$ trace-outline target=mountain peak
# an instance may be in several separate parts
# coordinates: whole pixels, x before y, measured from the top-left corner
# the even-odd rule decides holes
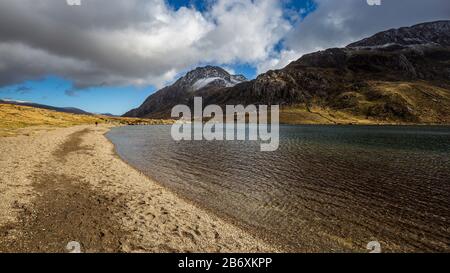
[[[409,46],[414,45],[437,44],[444,46],[450,46],[450,19],[445,21],[438,21],[418,24],[410,27],[404,27],[396,29],[392,29],[378,33],[370,37],[346,46],[349,48],[364,47],[378,47],[390,45],[394,45]]]
[[[243,82],[248,80],[242,75],[232,75],[222,68],[217,66],[209,66],[199,67],[189,72],[183,77],[178,80],[174,85],[182,89],[189,91],[196,91],[203,88],[212,86],[217,87],[231,87],[239,83]]]
[[[190,98],[195,94],[209,92],[227,87],[232,87],[248,80],[242,75],[232,75],[224,69],[220,67],[208,65],[203,67],[198,67],[188,73],[179,79],[173,84],[158,91],[147,99],[140,107],[127,112],[124,116],[130,117],[153,116],[159,116],[163,117],[174,106],[178,104],[184,104],[188,103]]]

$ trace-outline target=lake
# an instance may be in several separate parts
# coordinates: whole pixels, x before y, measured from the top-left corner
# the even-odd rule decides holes
[[[409,252],[450,251],[450,127],[416,126],[282,126],[280,128],[280,148],[274,152],[260,152],[260,142],[248,141],[173,141],[170,135],[170,126],[133,126],[113,128],[106,136],[113,142],[120,157],[134,167],[186,199],[232,222],[289,252],[368,252],[366,245],[372,241],[379,241],[384,252]]]

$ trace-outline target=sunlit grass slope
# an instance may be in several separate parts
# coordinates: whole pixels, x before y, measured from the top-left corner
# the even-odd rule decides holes
[[[173,121],[167,120],[160,120],[138,119],[127,118],[111,117],[96,115],[79,115],[59,112],[31,107],[6,104],[0,104],[0,136],[8,136],[15,135],[20,129],[37,126],[50,127],[68,127],[77,125],[101,123],[134,124],[169,124]]]
[[[444,88],[424,82],[401,82],[368,81],[365,87],[361,90],[355,91],[350,89],[346,92],[342,92],[325,103],[315,102],[310,105],[300,105],[283,107],[280,116],[280,122],[288,124],[443,124],[450,124],[450,91],[446,88]]]

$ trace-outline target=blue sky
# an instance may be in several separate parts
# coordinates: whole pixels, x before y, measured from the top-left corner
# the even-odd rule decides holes
[[[205,0],[168,0],[169,5],[176,9],[178,9],[181,7],[194,7],[198,10],[202,12],[206,11],[206,8],[207,10],[209,4],[211,4],[211,1]]]
[[[97,87],[82,89],[72,93],[73,85],[70,80],[63,79],[57,76],[48,76],[38,80],[25,82],[0,88],[0,98],[32,102],[61,107],[76,107],[94,113],[100,113],[104,114],[109,113],[118,115],[122,114],[139,105],[150,95],[156,90],[153,86],[138,88],[132,86],[124,87]]]
[[[194,7],[198,10],[202,12],[206,11],[216,0],[167,0],[168,4],[177,10],[181,7]],[[283,4],[285,8],[294,10],[298,11],[302,9],[310,9],[316,4],[311,0],[280,0]]]
[[[268,70],[281,68],[307,53],[330,47],[342,46],[388,28],[406,26],[427,21],[449,19],[450,5],[447,0],[384,0],[379,7],[368,6],[366,0],[170,0],[127,0],[127,5],[123,5],[123,0],[83,0],[80,7],[69,7],[62,2],[56,5],[54,0],[44,0],[32,9],[27,8],[35,0],[22,0],[13,3],[6,1],[0,1],[0,24],[9,26],[0,30],[0,99],[19,100],[64,107],[76,107],[94,113],[110,113],[118,115],[138,106],[150,95],[160,88],[171,83],[190,69],[205,65],[218,65],[237,74],[242,74],[251,79]]]

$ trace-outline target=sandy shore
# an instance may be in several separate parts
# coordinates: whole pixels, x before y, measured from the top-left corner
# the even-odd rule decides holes
[[[75,127],[40,132],[27,136],[0,138],[0,252],[67,252],[66,247],[68,242],[75,241],[80,243],[83,252],[272,252],[276,250],[242,230],[179,198],[171,192],[129,166],[116,156],[112,145],[104,136],[109,127],[79,126]]]

